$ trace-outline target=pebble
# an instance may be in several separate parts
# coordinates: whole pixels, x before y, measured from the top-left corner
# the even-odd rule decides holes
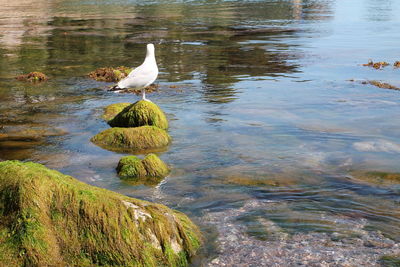
[[[351,234],[314,232],[301,232],[289,235],[271,221],[265,219],[265,225],[272,237],[284,234],[285,238],[273,238],[266,240],[260,240],[248,235],[245,227],[238,222],[237,218],[249,209],[253,209],[259,205],[267,205],[263,202],[251,201],[242,208],[208,213],[204,221],[216,226],[219,234],[217,239],[218,253],[217,258],[210,259],[204,266],[213,267],[218,266],[247,267],[251,266],[260,267],[266,266],[270,267],[291,266],[339,267],[354,266],[380,266],[379,259],[382,255],[395,254],[400,254],[400,245],[392,240],[385,237],[382,233],[362,230],[366,222],[363,218],[356,219],[339,217],[338,220],[348,220],[349,227],[356,232]]]

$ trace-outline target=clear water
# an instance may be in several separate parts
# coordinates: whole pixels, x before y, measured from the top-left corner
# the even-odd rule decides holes
[[[259,218],[271,220],[290,233],[305,231],[346,231],[350,227],[336,218],[365,218],[369,229],[378,229],[396,240],[400,239],[399,185],[377,186],[347,178],[352,170],[374,170],[400,172],[400,92],[361,84],[360,80],[381,80],[400,87],[400,70],[389,66],[380,71],[360,65],[370,60],[393,62],[400,59],[400,3],[394,0],[364,0],[175,1],[135,1],[21,0],[1,3],[0,11],[0,132],[18,136],[12,140],[0,138],[0,158],[37,161],[86,182],[134,197],[160,202],[189,214],[206,232],[206,247],[213,247],[212,228],[201,219],[210,212],[240,207],[248,200],[265,200],[265,206],[249,210],[235,221],[248,229],[249,234],[261,238],[265,235]],[[122,154],[103,150],[88,141],[92,136],[108,127],[100,118],[103,107],[111,103],[135,101],[136,95],[118,94],[105,91],[110,84],[88,80],[85,75],[98,67],[123,65],[136,66],[143,61],[145,44],[155,42],[158,65],[160,92],[148,96],[167,113],[173,143],[160,157],[173,167],[172,174],[156,187],[134,186],[122,181],[116,176],[115,167]],[[28,84],[14,80],[15,75],[36,70],[43,71],[51,77],[50,81],[40,84]],[[46,133],[44,138],[25,138],[17,135],[25,129],[36,129]],[[204,258],[210,257],[209,252],[204,252]],[[279,203],[271,208],[269,202]]]

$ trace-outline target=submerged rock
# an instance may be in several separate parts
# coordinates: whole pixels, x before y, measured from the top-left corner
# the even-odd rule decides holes
[[[124,78],[128,76],[128,75],[132,70],[132,68],[129,68],[124,66],[120,66],[115,68],[108,67],[96,69],[96,70],[89,73],[88,77],[97,81],[112,82],[117,82]]]
[[[16,77],[17,80],[24,81],[35,82],[39,82],[48,80],[48,78],[44,73],[38,72],[31,72],[27,74],[23,74]]]
[[[126,128],[122,128],[116,127],[105,130],[94,136],[91,140],[94,143],[106,149],[117,151],[131,151],[138,152],[152,150],[159,150],[166,147],[170,142],[171,139],[167,132],[164,130],[154,126],[140,126],[142,127]]]
[[[380,260],[381,266],[386,267],[393,267],[400,266],[400,255],[385,255],[380,258]]]
[[[155,104],[148,101],[141,100],[125,108],[111,120],[108,122],[111,127],[137,127],[147,125],[155,126],[161,129],[168,129],[168,122],[166,117],[162,110]]]
[[[400,184],[400,173],[396,173],[380,171],[353,171],[349,174],[351,174],[351,178],[352,178],[374,184],[381,185]]]
[[[125,108],[130,105],[132,104],[130,103],[116,103],[107,106],[104,108],[104,112],[102,116],[103,119],[108,122],[109,121],[111,120],[119,113]]]
[[[189,259],[200,245],[200,236],[198,228],[184,214],[161,205],[127,197],[114,192],[88,185],[73,178],[39,164],[28,162],[6,161],[0,163],[0,266],[186,266]]]
[[[118,175],[123,179],[127,179],[136,183],[142,183],[148,185],[155,185],[159,183],[163,178],[169,174],[170,170],[168,166],[158,157],[154,154],[149,154],[142,160],[135,156],[126,156],[120,159],[117,168]]]

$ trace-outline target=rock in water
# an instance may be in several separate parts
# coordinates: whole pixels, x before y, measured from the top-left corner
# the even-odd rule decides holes
[[[123,66],[122,66],[114,68],[110,67],[100,68],[93,71],[88,74],[88,77],[97,81],[112,82],[117,82],[124,78],[128,76],[128,75],[132,70],[132,68],[130,68]]]
[[[106,149],[114,151],[126,151],[133,152],[154,151],[161,150],[167,147],[171,139],[166,131],[154,126],[140,126],[142,127],[128,128],[122,128],[116,127],[105,130],[92,137],[91,141],[96,144]]]
[[[44,73],[38,72],[31,72],[27,74],[23,74],[16,77],[17,80],[23,81],[36,82],[47,81],[48,79],[48,78]]]
[[[134,156],[126,156],[120,159],[117,168],[118,175],[123,179],[127,179],[136,184],[157,185],[163,178],[169,174],[170,170],[168,166],[160,159],[154,154],[149,154],[142,160]]]
[[[111,120],[125,108],[130,105],[132,104],[130,103],[117,103],[106,106],[104,109],[104,113],[102,116],[103,119],[108,122],[109,121]]]
[[[146,125],[155,126],[161,129],[168,129],[168,122],[166,117],[162,110],[155,104],[148,101],[141,100],[127,107],[108,122],[111,127],[137,127]]]
[[[114,192],[88,185],[73,178],[35,163],[24,163],[17,161],[0,162],[0,266],[186,266],[189,258],[199,246],[200,235],[197,227],[182,213],[170,209],[165,206],[127,197]]]

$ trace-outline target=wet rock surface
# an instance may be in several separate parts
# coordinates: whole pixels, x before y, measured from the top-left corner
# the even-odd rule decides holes
[[[380,231],[365,231],[366,219],[337,216],[335,220],[347,223],[349,229],[349,233],[331,232],[306,232],[288,233],[272,221],[266,220],[262,222],[269,236],[266,240],[250,236],[246,227],[237,222],[237,218],[250,209],[258,208],[269,205],[275,205],[275,203],[252,200],[244,204],[241,208],[209,213],[204,220],[217,227],[218,234],[217,243],[218,249],[216,257],[209,262],[206,266],[309,266],[321,267],[330,266],[381,266],[381,257],[385,255],[395,255],[400,253],[400,244],[386,237]]]

